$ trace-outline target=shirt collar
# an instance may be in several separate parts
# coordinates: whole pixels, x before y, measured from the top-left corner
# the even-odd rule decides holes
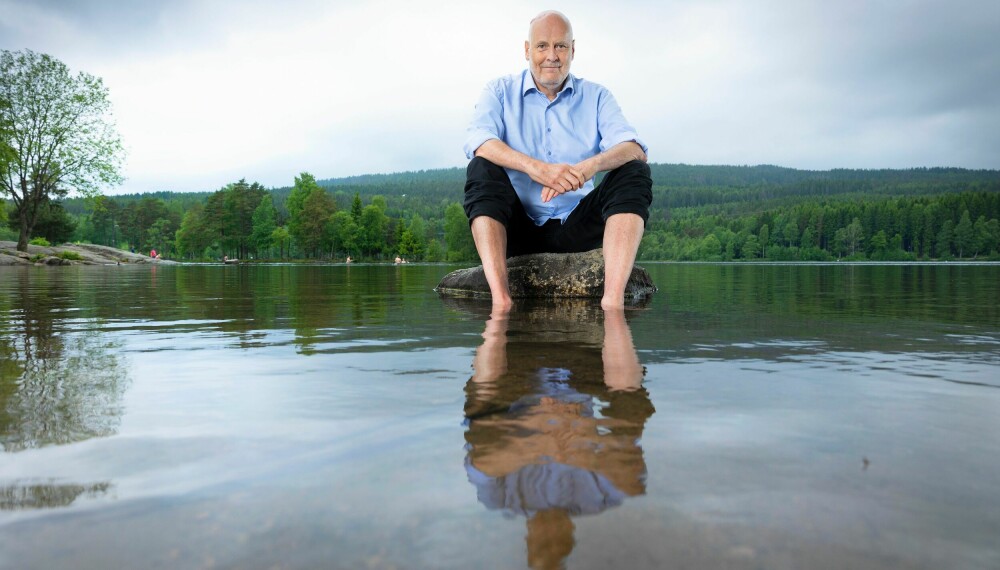
[[[538,91],[529,69],[525,69],[522,75],[522,97],[526,96],[531,91]],[[571,72],[567,77],[566,81],[562,89],[557,95],[558,98],[563,92],[570,92],[575,91],[575,84],[577,79]]]

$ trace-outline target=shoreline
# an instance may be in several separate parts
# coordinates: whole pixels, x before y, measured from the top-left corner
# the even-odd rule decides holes
[[[28,252],[20,252],[16,250],[17,243],[12,241],[0,241],[0,266],[47,266],[145,264],[177,264],[175,261],[153,259],[146,255],[130,252],[107,246],[88,244],[66,244],[51,246],[28,245]],[[61,257],[68,252],[71,258]]]

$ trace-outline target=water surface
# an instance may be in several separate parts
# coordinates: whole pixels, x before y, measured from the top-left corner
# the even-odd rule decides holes
[[[1000,267],[993,265],[755,265],[667,264],[647,266],[660,290],[644,307],[608,316],[590,301],[522,304],[507,320],[490,320],[483,303],[443,301],[431,290],[449,266],[191,266],[0,268],[0,568],[467,568],[471,567],[988,568],[1000,567],[1000,289]]]

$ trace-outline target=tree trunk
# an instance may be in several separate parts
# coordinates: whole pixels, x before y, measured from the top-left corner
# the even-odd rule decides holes
[[[27,218],[27,213],[22,211],[19,220],[20,224],[18,241],[16,249],[22,252],[27,252],[27,248],[30,234],[30,229]]]

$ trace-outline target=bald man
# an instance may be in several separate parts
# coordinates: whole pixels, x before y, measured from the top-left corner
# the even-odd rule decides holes
[[[612,94],[602,86],[572,75],[569,70],[576,51],[571,22],[560,12],[546,11],[532,19],[524,46],[528,70],[488,82],[478,102],[465,140],[465,151],[469,159],[464,206],[491,291],[494,312],[505,313],[512,307],[507,278],[506,257],[541,252],[570,253],[602,248],[605,259],[605,287],[601,303],[604,309],[621,309],[624,304],[624,291],[648,217],[652,182],[646,160],[647,148],[623,115]],[[593,176],[608,171],[600,185],[594,187]]]

